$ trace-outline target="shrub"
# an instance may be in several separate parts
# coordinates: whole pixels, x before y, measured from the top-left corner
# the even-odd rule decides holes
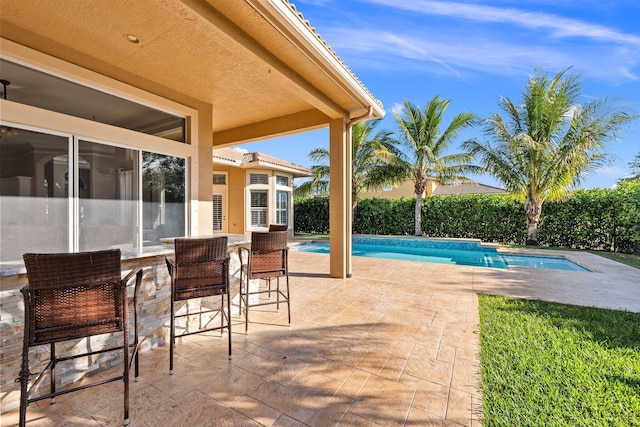
[[[353,232],[357,234],[403,235],[409,235],[414,233],[414,215],[415,199],[411,198],[404,198],[392,200],[388,199],[372,198],[374,199],[362,199],[358,203],[354,216]]]
[[[312,198],[296,199],[294,202],[294,230],[297,232],[302,232],[318,234],[329,234],[329,201],[328,197],[314,197]]]

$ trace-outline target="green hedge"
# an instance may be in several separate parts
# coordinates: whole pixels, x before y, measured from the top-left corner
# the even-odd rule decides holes
[[[359,200],[356,210],[353,228],[353,232],[357,234],[405,235],[410,234],[414,234],[414,219],[415,199],[399,199],[395,200],[381,199],[376,198]]]
[[[538,231],[539,243],[546,246],[629,252],[640,245],[640,182],[623,183],[614,189],[577,190],[569,199],[559,202],[544,203]],[[422,206],[422,229],[424,234],[431,237],[472,238],[504,244],[524,244],[526,236],[526,222],[523,204],[510,196],[472,194],[468,195],[438,196],[425,199]],[[359,201],[355,214],[353,232],[357,234],[414,235],[414,197],[395,200],[379,199],[364,199]],[[329,233],[329,203],[327,198],[316,198],[295,200],[295,232]]]
[[[578,190],[566,201],[545,203],[539,227],[539,241],[543,244],[551,246],[622,252],[631,252],[640,240],[640,182],[633,183],[623,183],[614,189],[602,189]]]
[[[329,201],[328,197],[312,197],[314,198],[294,199],[294,230],[297,232],[320,234],[329,234]]]

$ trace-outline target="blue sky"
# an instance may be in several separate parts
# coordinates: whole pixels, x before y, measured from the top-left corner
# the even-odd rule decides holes
[[[387,115],[378,128],[397,130],[392,112],[406,99],[421,106],[436,95],[452,100],[448,110],[449,118],[463,111],[472,111],[482,118],[499,111],[498,102],[501,96],[518,102],[529,78],[537,67],[551,75],[569,67],[583,82],[582,99],[607,97],[632,113],[640,114],[640,2],[636,0],[496,0],[490,1],[472,0],[450,1],[425,0],[294,0],[296,7],[364,84],[384,105]],[[585,179],[580,188],[610,187],[629,173],[629,163],[640,151],[640,119],[625,128],[618,140],[606,146],[612,158],[610,164]],[[316,147],[328,147],[328,130],[321,130],[242,146],[251,151],[260,151],[305,166],[312,165],[307,154]],[[490,176],[478,176],[475,180],[491,185],[501,185]],[[483,138],[479,128],[466,133],[460,138]]]

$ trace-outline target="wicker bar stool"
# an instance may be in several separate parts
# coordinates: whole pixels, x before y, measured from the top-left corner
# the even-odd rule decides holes
[[[229,277],[229,257],[227,253],[227,236],[210,238],[187,238],[175,239],[175,260],[167,257],[166,262],[171,278],[172,295],[171,299],[170,348],[170,374],[173,374],[173,365],[175,341],[177,337],[218,330],[222,333],[226,328],[228,332],[228,352],[230,360],[232,355],[231,338],[230,300]],[[198,298],[211,297],[221,295],[221,302],[220,309],[203,309],[201,299],[199,311],[189,312],[188,300]],[[188,318],[197,315],[200,321],[196,331],[189,331],[188,324],[185,328],[185,332],[177,336],[175,330],[175,318]],[[220,312],[220,326],[212,327],[202,327],[202,314]],[[186,314],[175,315],[175,303],[180,301],[187,301],[187,310]],[[225,314],[225,294],[227,303],[227,309]]]
[[[20,411],[20,426],[25,426],[28,403],[50,398],[53,404],[56,396],[119,380],[124,380],[124,425],[129,424],[129,372],[131,364],[135,360],[135,377],[139,376],[138,357],[137,294],[142,278],[142,268],[136,268],[129,272],[125,278],[121,278],[121,254],[119,249],[90,252],[49,254],[27,254],[23,256],[29,283],[21,290],[25,304],[25,324],[21,372],[18,380],[21,384]],[[56,365],[61,362],[121,350],[124,372],[120,375],[79,386],[56,390]],[[65,341],[79,339],[107,333],[118,333],[121,337],[118,342],[99,350],[60,356],[56,353],[56,344]],[[50,345],[49,362],[39,374],[30,372],[29,363],[29,348],[46,344]],[[134,343],[130,346],[129,333],[127,286],[135,276],[134,302]],[[46,373],[50,376],[50,393],[31,397]],[[29,388],[30,377],[37,376]]]
[[[281,302],[287,304],[288,316],[288,323],[291,323],[289,288],[287,231],[273,231],[269,232],[252,232],[251,237],[251,248],[239,247],[239,256],[241,264],[240,277],[240,299],[239,306],[241,315],[244,304],[245,320],[245,332],[248,332],[249,314],[249,308],[259,306],[275,304],[278,310]],[[255,279],[265,280],[268,284],[268,289],[250,290],[249,281]],[[268,293],[269,300],[250,304],[250,296]],[[272,279],[276,279],[276,300],[271,300],[271,283]],[[286,279],[286,292],[280,289],[280,279],[283,275]]]

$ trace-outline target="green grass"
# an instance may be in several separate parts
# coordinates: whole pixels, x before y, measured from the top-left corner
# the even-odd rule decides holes
[[[480,328],[482,385],[484,401],[484,426],[640,426],[640,313],[572,306],[545,302],[480,295]]]

